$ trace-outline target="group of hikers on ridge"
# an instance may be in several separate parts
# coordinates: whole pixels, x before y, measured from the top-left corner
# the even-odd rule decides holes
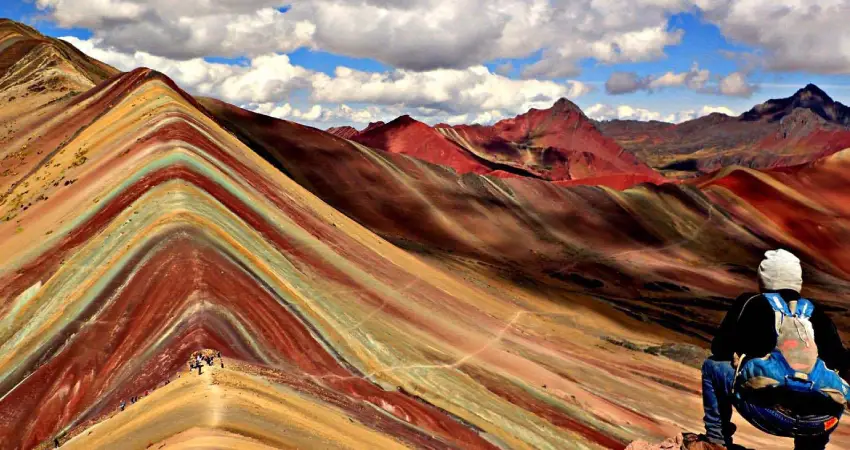
[[[794,450],[825,450],[831,434],[835,430],[850,397],[850,386],[846,381],[850,375],[850,353],[844,346],[834,323],[817,303],[802,297],[802,271],[800,260],[787,250],[768,250],[758,268],[760,293],[744,293],[737,298],[723,320],[712,342],[712,354],[702,365],[702,389],[705,430],[703,435],[685,434],[683,448],[687,450],[722,450],[740,447],[732,443],[736,427],[731,421],[733,408],[746,420],[758,429],[771,435],[794,438]]]
[[[221,351],[203,350],[205,351],[194,352],[189,361],[189,372],[197,368],[199,376],[203,373],[202,371],[203,363],[206,362],[208,366],[213,366],[215,358],[218,358],[220,362],[221,368],[224,368],[224,362],[221,356]]]

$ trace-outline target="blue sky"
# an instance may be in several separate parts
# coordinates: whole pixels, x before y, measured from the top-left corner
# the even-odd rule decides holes
[[[846,57],[847,65],[835,67],[828,54],[813,59],[811,70],[804,66],[807,60],[793,40],[806,38],[806,30],[790,30],[786,42],[771,36],[758,36],[758,28],[748,29],[745,20],[721,9],[702,11],[694,6],[668,10],[645,6],[640,0],[629,0],[636,9],[615,21],[609,36],[571,23],[553,24],[551,35],[524,50],[516,50],[531,34],[518,33],[514,43],[488,30],[501,22],[490,20],[460,31],[448,13],[428,18],[429,12],[391,8],[385,11],[389,21],[395,16],[407,28],[392,29],[394,22],[386,22],[392,34],[345,28],[347,16],[356,24],[362,7],[355,3],[328,24],[322,22],[329,15],[322,0],[308,6],[291,7],[263,0],[247,0],[252,6],[230,11],[225,8],[196,18],[191,0],[186,0],[185,17],[215,32],[241,19],[250,31],[228,32],[214,42],[179,28],[180,8],[170,9],[166,0],[106,0],[102,10],[83,0],[46,0],[43,10],[31,2],[7,0],[0,5],[0,15],[31,24],[48,36],[78,38],[73,43],[118,67],[144,63],[172,76],[189,91],[218,97],[266,113],[311,123],[364,125],[367,120],[390,117],[397,113],[411,113],[428,121],[490,121],[516,113],[529,106],[540,106],[562,94],[601,118],[647,111],[641,118],[688,119],[687,112],[716,107],[738,114],[767,99],[788,96],[807,83],[816,83],[837,100],[850,104],[850,55],[836,54],[840,64]],[[650,89],[664,74],[683,75],[696,66],[706,73],[703,81]],[[617,95],[606,88],[606,82],[619,74],[643,81]],[[622,28],[654,38],[675,40],[667,44],[629,44],[638,38],[623,38]],[[419,13],[428,24],[418,31],[425,45],[401,33],[410,28]],[[185,37],[187,41],[150,38],[151,27]],[[207,63],[207,72],[192,72],[179,64],[198,58]],[[819,33],[817,20],[828,24],[838,9],[815,18],[811,33]],[[612,61],[604,49],[613,41],[622,58]],[[377,77],[368,93],[356,91],[368,77]],[[276,60],[263,68],[255,57],[276,54]],[[720,89],[730,74],[745,82]],[[529,70],[545,62],[547,69],[528,77]],[[483,78],[469,67],[483,66],[490,72]],[[800,23],[812,21],[809,11],[800,11]],[[604,9],[594,20],[607,27]],[[223,68],[232,75],[215,75],[226,78],[209,80]],[[353,69],[354,74],[337,74],[338,67]],[[489,45],[505,48],[491,55]],[[527,97],[515,96],[513,91],[528,91]],[[587,49],[604,44],[602,52]],[[440,73],[444,67],[458,72]]]

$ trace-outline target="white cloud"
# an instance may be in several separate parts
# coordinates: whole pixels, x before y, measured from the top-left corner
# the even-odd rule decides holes
[[[669,71],[659,76],[650,75],[643,77],[633,72],[613,72],[605,84],[606,92],[612,95],[616,95],[632,93],[639,91],[646,91],[651,92],[665,88],[684,87],[696,92],[731,96],[750,97],[757,87],[749,83],[746,73],[740,71],[731,73],[723,77],[715,77],[715,82],[710,82],[711,75],[709,70],[701,68],[695,63],[688,72],[675,72]]]
[[[694,63],[689,71],[686,72],[676,73],[669,71],[662,75],[651,80],[647,86],[651,89],[657,89],[669,87],[676,87],[683,86],[696,91],[700,91],[704,89],[710,77],[710,71],[706,69],[700,69],[698,64]]]
[[[719,113],[731,116],[739,115],[729,108],[722,106],[703,106],[700,111],[699,116],[707,115],[713,113]]]
[[[451,125],[476,123],[481,124],[491,124],[506,117],[498,110],[475,113],[451,114],[443,111],[427,108],[410,108],[397,105],[352,107],[345,104],[333,105],[315,105],[301,110],[288,103],[251,103],[241,105],[242,108],[281,119],[290,120],[324,129],[330,126],[345,125],[351,125],[359,129],[363,128],[366,124],[379,121],[387,122],[405,114],[410,115],[421,121],[433,125],[440,123],[446,123]]]
[[[88,55],[126,71],[141,67],[147,67],[160,71],[172,78],[183,88],[195,94],[213,96],[230,102],[239,103],[252,102],[256,103],[273,102],[286,98],[292,90],[311,88],[314,72],[299,66],[292,65],[288,56],[274,54],[257,56],[247,65],[212,63],[199,58],[187,60],[177,60],[151,55],[145,52],[125,53],[109,48],[104,48],[98,39],[83,40],[73,37],[64,37],[64,39]]]
[[[585,112],[588,116],[596,120],[612,120],[616,119],[623,120],[654,121],[661,121],[673,123],[678,123],[704,116],[713,113],[720,113],[732,116],[737,115],[731,109],[721,106],[704,106],[696,110],[690,109],[667,114],[643,108],[626,105],[620,105],[614,106],[606,104],[598,103],[587,108]]]
[[[548,108],[560,97],[575,99],[591,91],[592,87],[579,81],[517,80],[494,73],[484,66],[476,66],[466,69],[442,69],[420,72],[401,70],[382,72],[365,72],[339,66],[332,75],[312,71],[292,63],[286,55],[272,54],[258,56],[243,64],[212,63],[202,59],[176,60],[141,52],[125,53],[104,46],[97,38],[86,40],[69,37],[68,41],[90,55],[124,70],[145,66],[161,71],[192,93],[216,97],[267,115],[320,126],[330,124],[363,124],[380,120],[388,121],[402,114],[409,114],[428,123],[476,123],[487,124],[525,112],[531,108]],[[711,112],[701,110],[667,115],[642,108],[627,105],[611,106],[598,103],[587,110],[589,116],[602,119],[610,118],[677,121]],[[310,105],[292,100],[294,91],[309,94]]]
[[[562,83],[538,80],[515,80],[491,72],[484,66],[475,66],[465,70],[451,69],[442,69],[420,72],[401,70],[379,73],[360,71],[345,67],[338,67],[333,76],[321,74],[316,77],[312,97],[314,101],[335,103],[352,102],[386,105],[404,104],[409,107],[423,107],[457,114],[497,110],[513,113],[524,111],[532,107],[548,107],[560,97],[577,98],[593,90],[589,85],[576,81]]]
[[[719,81],[718,89],[721,94],[731,96],[750,97],[756,88],[751,84],[748,81],[745,74],[741,72],[733,72]]]
[[[606,92],[611,95],[615,95],[631,93],[648,88],[651,78],[647,77],[640,77],[636,72],[626,72],[616,71],[611,74],[605,85]]]
[[[279,104],[271,103],[250,103],[241,106],[244,108],[262,114],[281,119],[299,119],[310,122],[315,121],[323,116],[324,110],[321,105],[312,105],[308,110],[302,110],[294,107],[288,103]]]
[[[562,39],[548,50],[544,52],[541,60],[526,67],[522,74],[527,77],[563,77],[575,75],[579,72],[577,62],[588,57],[607,64],[656,60],[664,56],[664,48],[679,44],[683,36],[682,30],[669,31],[666,26],[666,17],[659,16],[656,26],[621,32],[613,31],[596,35],[596,39],[582,39],[580,34],[576,40],[571,34],[569,39]],[[633,15],[641,18],[644,14],[654,18],[653,9]],[[622,8],[640,8],[640,5],[628,6]],[[604,30],[604,25],[600,23],[601,30]]]
[[[345,104],[363,103],[402,108],[425,108],[421,113],[443,117],[470,113],[472,117],[483,114],[507,116],[524,112],[532,107],[547,108],[561,97],[575,99],[592,91],[592,87],[579,81],[517,80],[493,73],[483,65],[464,69],[440,69],[422,72],[395,70],[384,72],[364,72],[341,66],[336,68],[333,77],[292,64],[288,56],[279,54],[260,55],[243,64],[212,63],[199,58],[178,60],[153,55],[143,52],[126,53],[107,47],[97,37],[86,41],[67,36],[67,41],[91,56],[124,70],[147,67],[163,72],[191,93],[215,97],[235,104],[272,105],[283,108],[294,91],[309,92],[311,101],[316,104],[334,104],[341,108],[330,114],[335,119],[346,117],[353,121],[369,121],[379,112],[372,110],[355,111]]]
[[[664,120],[664,116],[660,113],[642,108],[633,107],[628,105],[620,105],[614,106],[598,103],[587,108],[585,112],[587,116],[597,120],[611,120],[615,119],[626,120],[638,120],[642,121],[659,120]]]
[[[646,61],[662,57],[666,46],[678,44],[683,36],[681,30],[668,30],[668,15],[688,7],[686,0],[402,0],[306,0],[293,3],[287,12],[279,12],[280,0],[37,0],[37,4],[62,26],[90,28],[105,44],[127,53],[138,51],[178,59],[212,56],[251,56],[288,51],[305,46],[351,56],[372,58],[399,68],[422,71],[444,68],[465,69],[496,59],[526,57],[545,48],[544,59],[524,70],[527,77],[561,77],[577,73],[579,60],[593,58],[604,63]]]
[[[243,104],[241,107],[245,109],[269,116],[281,119],[290,117],[293,111],[292,107],[288,102],[280,105],[270,102],[265,103],[255,103]]]
[[[278,10],[281,0],[36,0],[36,4],[62,26],[89,28],[108,45],[127,53],[138,51],[178,59],[209,56],[252,56],[287,51],[306,46],[346,55],[376,59],[394,67],[422,71],[443,68],[463,69],[498,59],[523,58],[542,50],[544,58],[522,70],[527,78],[555,78],[573,76],[579,71],[578,61],[589,58],[605,64],[655,60],[664,57],[665,47],[681,43],[683,31],[669,28],[669,15],[697,8],[731,40],[751,46],[767,68],[780,71],[809,71],[821,73],[850,73],[850,28],[846,27],[846,18],[850,16],[850,0],[465,0],[299,0],[286,13]]]
[[[288,52],[303,46],[311,45],[316,28],[314,22],[294,18],[276,9],[280,2],[267,0],[229,0],[212,2],[204,0],[36,0],[37,7],[50,10],[52,18],[61,26],[90,28],[96,37],[112,48],[129,53],[139,51],[155,55],[178,59],[187,59],[209,56],[253,56],[276,52]]]
[[[850,15],[850,0],[820,0],[816,1],[794,0],[695,0],[696,4],[702,9],[705,19],[717,25],[726,38],[752,46],[759,50],[758,54],[767,68],[778,71],[805,71],[829,74],[850,74],[850,29],[847,25],[847,19]]]

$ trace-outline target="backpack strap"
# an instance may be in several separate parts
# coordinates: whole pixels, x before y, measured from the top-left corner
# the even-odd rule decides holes
[[[814,310],[814,304],[809,300],[801,297],[800,299],[796,301],[795,310],[792,312],[795,317],[810,319]]]
[[[774,323],[776,335],[779,336],[781,327],[785,316],[793,316],[787,304],[780,294],[776,293],[764,293],[763,295],[768,301],[768,302],[774,311],[775,317],[775,323]],[[812,304],[807,301],[810,305]]]
[[[776,293],[765,293],[761,295],[763,295],[769,302],[774,311],[781,313],[785,315],[792,315],[787,303],[785,301],[780,294]]]

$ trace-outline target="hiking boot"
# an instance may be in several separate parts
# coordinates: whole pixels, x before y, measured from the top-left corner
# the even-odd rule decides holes
[[[727,446],[709,441],[705,435],[698,435],[690,433],[683,434],[683,439],[682,450],[727,450]]]

